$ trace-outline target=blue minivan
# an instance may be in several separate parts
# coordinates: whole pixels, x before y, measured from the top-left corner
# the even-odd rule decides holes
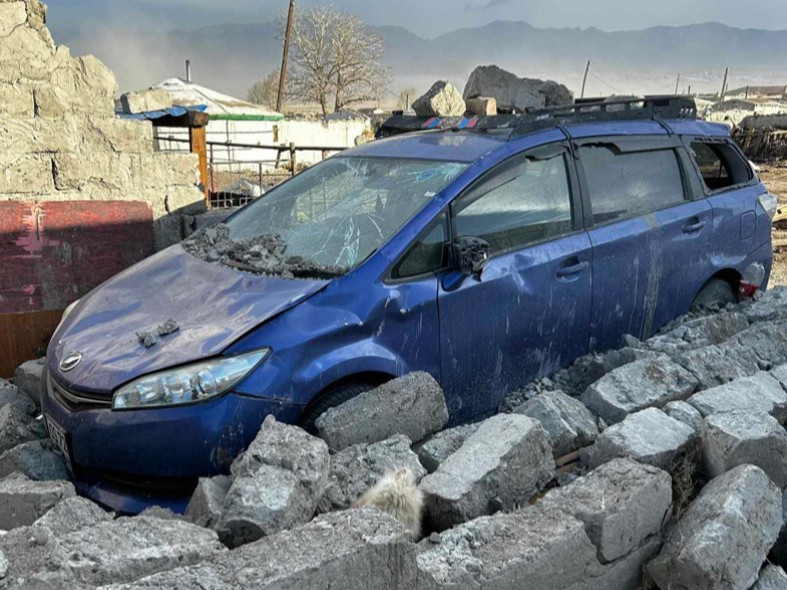
[[[618,347],[625,333],[644,339],[668,322],[701,304],[732,302],[766,287],[772,263],[771,220],[777,206],[723,126],[697,121],[694,101],[685,97],[652,98],[579,104],[518,114],[443,120],[394,115],[380,130],[385,138],[353,149],[315,165],[191,240],[164,250],[107,281],[68,309],[49,346],[43,410],[49,433],[65,454],[80,492],[113,509],[132,514],[156,503],[182,512],[198,478],[227,472],[233,459],[250,444],[267,414],[309,428],[324,410],[396,376],[417,370],[431,373],[445,390],[452,425],[493,414],[504,396],[536,378],[549,375],[589,352]]]

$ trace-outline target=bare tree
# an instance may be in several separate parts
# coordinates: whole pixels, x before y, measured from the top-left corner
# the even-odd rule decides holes
[[[390,71],[381,64],[384,51],[384,40],[368,28],[359,17],[338,10],[333,7],[317,6],[310,9],[297,11],[292,40],[295,51],[293,57],[294,70],[290,79],[293,91],[301,98],[319,103],[325,116],[332,100],[334,110],[339,110],[351,104],[379,97],[390,84]]]
[[[247,96],[247,101],[255,104],[260,104],[272,108],[276,105],[280,73],[279,70],[275,70],[264,79],[255,83],[248,91]]]

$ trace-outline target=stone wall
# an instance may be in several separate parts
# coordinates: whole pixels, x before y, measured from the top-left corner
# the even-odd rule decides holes
[[[95,57],[71,57],[68,47],[55,45],[45,24],[46,6],[37,0],[0,0],[0,146],[0,204],[4,201],[136,201],[148,204],[156,221],[156,246],[161,247],[179,239],[179,220],[172,217],[202,203],[203,195],[198,188],[198,167],[196,155],[154,153],[152,125],[148,122],[121,120],[114,115],[114,103],[117,87],[114,75]]]

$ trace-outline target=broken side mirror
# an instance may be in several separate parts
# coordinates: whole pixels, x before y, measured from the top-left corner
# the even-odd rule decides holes
[[[460,237],[455,240],[453,246],[454,258],[458,270],[465,275],[475,276],[479,276],[489,258],[489,253],[490,247],[488,242],[478,237],[466,236],[468,237]]]

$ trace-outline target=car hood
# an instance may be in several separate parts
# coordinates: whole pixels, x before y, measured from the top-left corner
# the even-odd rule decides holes
[[[176,245],[137,264],[106,282],[82,299],[58,330],[50,345],[48,368],[62,385],[90,393],[108,394],[122,384],[150,372],[217,355],[239,338],[260,324],[306,299],[329,283],[323,280],[291,280],[258,276],[200,260]],[[157,326],[171,318],[177,322],[179,330],[158,340],[156,345],[146,348],[135,334],[139,331],[156,331]],[[78,365],[68,372],[59,370],[61,359],[78,352],[83,356]]]

